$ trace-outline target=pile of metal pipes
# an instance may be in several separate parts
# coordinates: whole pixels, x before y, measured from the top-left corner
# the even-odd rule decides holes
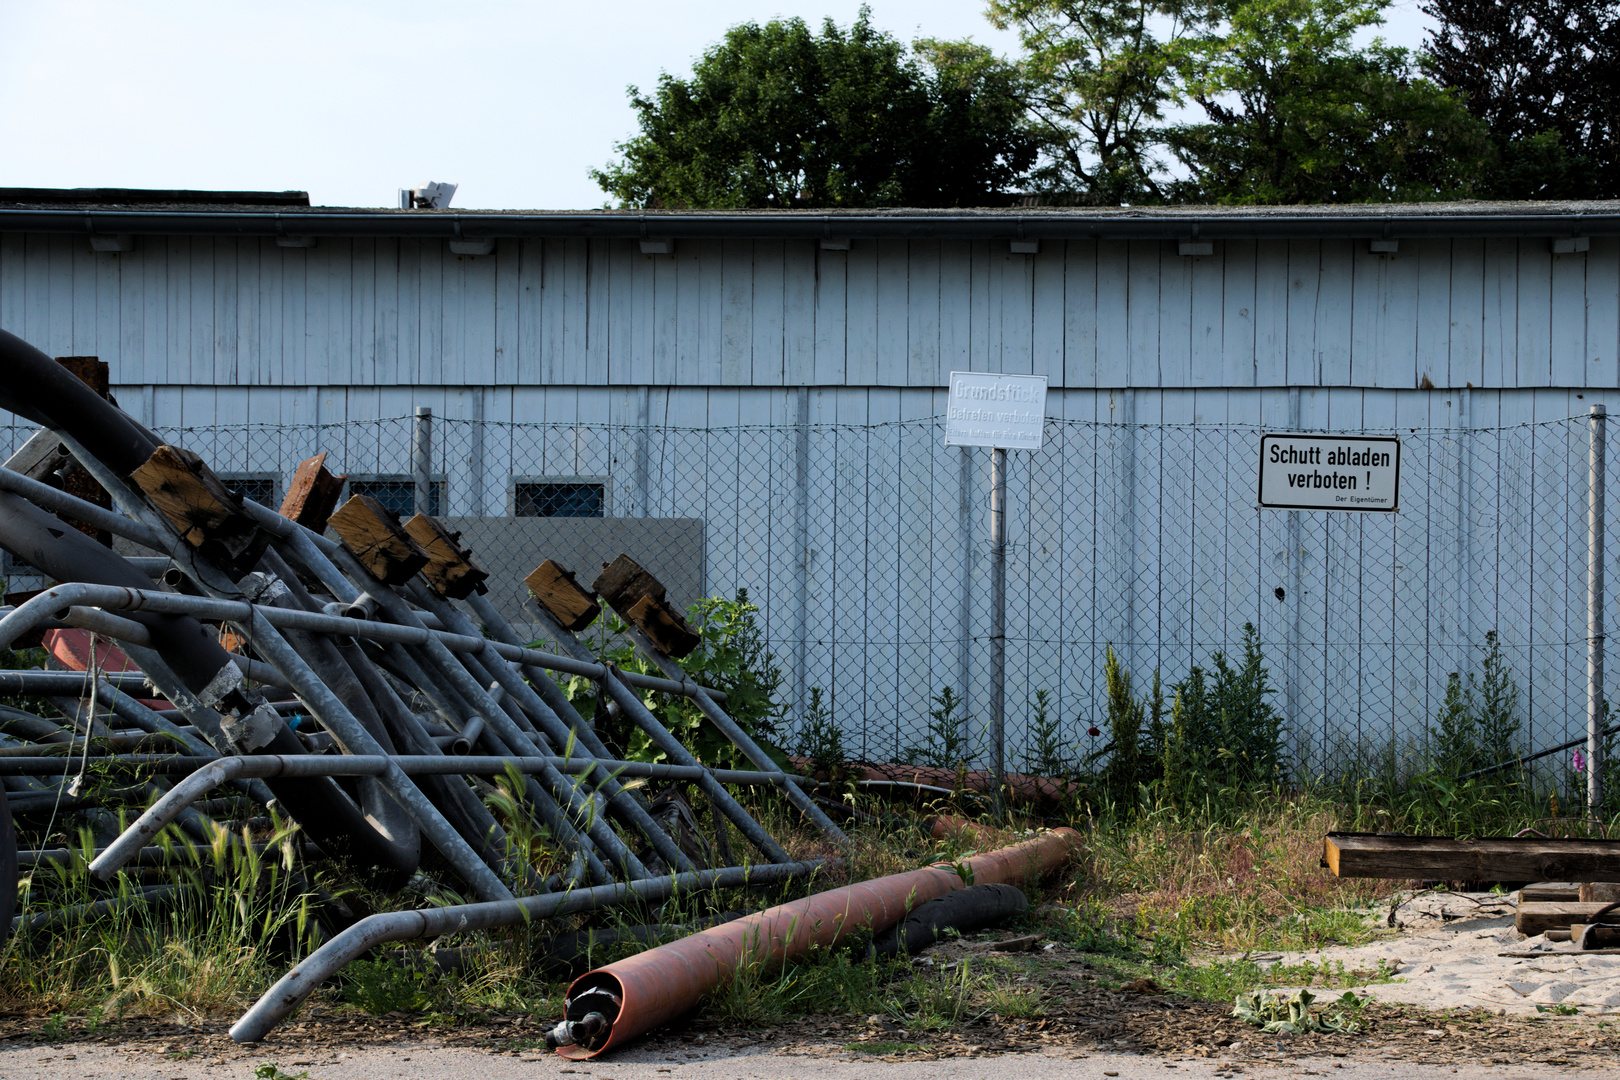
[[[531,574],[532,616],[559,651],[532,649],[483,594],[484,574],[459,539],[423,513],[404,522],[366,495],[335,505],[344,485],[314,456],[301,467],[279,512],[242,497],[185,448],[167,445],[60,363],[0,330],[0,407],[40,427],[0,470],[0,548],[57,585],[0,607],[0,650],[50,637],[59,670],[0,670],[0,695],[48,701],[56,714],[0,706],[0,935],[36,929],[33,915],[12,921],[18,867],[69,858],[65,850],[18,851],[12,819],[77,814],[98,838],[88,874],[101,883],[162,858],[161,833],[171,826],[212,841],[218,814],[240,823],[273,810],[297,823],[306,856],[339,858],[383,893],[409,882],[430,847],[435,868],[476,903],[373,915],[302,962],[232,1030],[240,1041],[258,1040],[341,965],[378,943],[517,924],[696,890],[772,884],[812,874],[821,861],[794,859],[735,798],[739,784],[772,787],[835,845],[845,838],[794,774],[785,773],[725,710],[725,696],[686,677],[676,657],[698,641],[649,575],[622,556],[596,584],[629,624],[625,634],[661,674],[637,674],[601,660],[576,636],[600,611],[596,595],[550,562]],[[702,764],[645,703],[648,691],[687,698],[752,768],[723,770]],[[601,714],[639,733],[664,762],[631,761],[608,749]],[[598,706],[590,719],[579,714],[555,675],[588,679]],[[489,777],[520,787],[497,815],[484,800]],[[518,830],[550,838],[549,861],[512,840]],[[673,786],[661,805],[635,777]],[[123,828],[115,806],[139,807],[137,820]]]

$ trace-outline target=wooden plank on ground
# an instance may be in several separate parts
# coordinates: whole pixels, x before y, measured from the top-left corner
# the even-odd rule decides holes
[[[1559,840],[1530,837],[1466,839],[1333,833],[1326,837],[1323,864],[1340,877],[1490,881],[1620,881],[1620,841],[1588,840]]]
[[[1587,922],[1609,905],[1598,903],[1521,903],[1518,907],[1515,918],[1515,928],[1521,933],[1532,936],[1551,930],[1567,930],[1574,924]]]
[[[1575,882],[1548,882],[1529,883],[1519,890],[1519,903],[1574,902],[1581,900],[1580,891],[1581,883]]]

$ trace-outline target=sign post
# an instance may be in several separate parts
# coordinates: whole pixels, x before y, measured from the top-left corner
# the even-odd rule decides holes
[[[1006,449],[1040,449],[1044,435],[1047,377],[965,372],[952,372],[949,379],[945,445],[991,447],[991,496],[990,507],[992,552],[991,651],[991,733],[992,771],[995,782],[993,808],[997,818],[1001,818],[1005,780],[1005,634],[1007,529],[1006,514]],[[971,691],[963,687],[964,697]]]

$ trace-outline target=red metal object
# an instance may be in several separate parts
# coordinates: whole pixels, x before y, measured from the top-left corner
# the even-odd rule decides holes
[[[765,964],[789,959],[816,947],[829,947],[857,929],[882,930],[897,923],[911,908],[970,884],[1017,883],[1036,878],[1062,865],[1081,844],[1081,835],[1062,827],[1019,844],[963,860],[964,873],[948,863],[876,879],[823,892],[703,931],[585,974],[571,985],[567,1001],[582,999],[591,1011],[601,1011],[606,1000],[615,1002],[608,1039],[594,1049],[579,1045],[560,1047],[557,1054],[576,1060],[592,1058],[682,1014],[706,993],[727,982],[745,964]]]
[[[92,634],[85,629],[54,629],[43,633],[43,643],[48,652],[68,670],[83,672],[90,667]],[[105,638],[99,638],[95,652],[98,669],[105,672],[136,672],[140,670],[120,648]],[[156,710],[173,708],[172,703],[162,698],[136,698],[146,707]]]

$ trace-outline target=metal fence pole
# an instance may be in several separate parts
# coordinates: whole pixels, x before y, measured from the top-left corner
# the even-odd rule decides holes
[[[996,784],[993,805],[996,815],[1000,816],[1005,775],[1005,650],[1007,526],[1006,519],[1006,450],[996,447],[992,450],[991,521],[993,568],[992,579],[991,670],[992,688],[992,770]]]
[[[1598,814],[1603,802],[1602,764],[1604,713],[1603,686],[1604,644],[1604,525],[1606,408],[1603,404],[1594,404],[1590,409],[1589,448],[1588,562],[1588,707],[1587,788],[1589,812]]]
[[[418,405],[415,409],[415,422],[412,464],[414,483],[414,508],[417,513],[428,514],[432,512],[431,492],[432,478],[432,408]]]

